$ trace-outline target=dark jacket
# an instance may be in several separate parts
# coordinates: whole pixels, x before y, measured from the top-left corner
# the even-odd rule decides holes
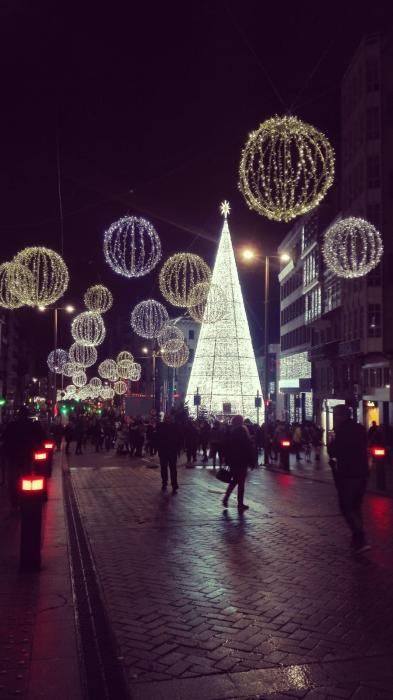
[[[236,471],[236,469],[246,468],[254,463],[254,453],[251,439],[247,429],[244,425],[231,429],[226,439],[225,449],[226,459],[230,468]]]
[[[351,420],[346,420],[335,432],[335,436],[328,448],[329,456],[336,460],[337,474],[342,477],[349,478],[359,478],[367,476],[369,471],[368,466],[367,437],[365,428],[361,425]]]
[[[157,449],[159,454],[177,454],[180,437],[178,427],[173,423],[162,422],[157,425],[156,438]]]

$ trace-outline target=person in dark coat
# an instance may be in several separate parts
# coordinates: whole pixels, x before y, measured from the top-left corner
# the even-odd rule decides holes
[[[178,430],[171,415],[165,415],[164,421],[157,425],[156,439],[157,449],[159,457],[161,469],[162,487],[163,492],[167,489],[168,477],[168,467],[169,469],[171,484],[173,493],[176,493],[178,489],[177,470],[177,459],[179,437]]]
[[[242,512],[250,507],[244,504],[244,499],[245,481],[247,472],[247,468],[253,464],[254,456],[253,448],[250,436],[247,429],[243,423],[243,417],[237,414],[232,420],[232,426],[226,440],[225,450],[228,464],[230,468],[232,476],[223,499],[223,507],[227,508],[230,495],[237,485],[238,491],[237,497],[238,501],[238,510]]]
[[[189,419],[185,427],[184,436],[186,450],[187,460],[188,464],[191,464],[191,461],[196,462],[197,455],[197,451],[199,440],[199,432],[197,427],[195,423],[192,419]]]
[[[4,453],[7,465],[9,495],[12,508],[16,508],[18,503],[18,482],[24,471],[29,472],[31,471],[34,450],[40,447],[45,437],[45,433],[40,422],[31,420],[27,408],[23,406],[19,411],[15,420],[9,423],[4,431],[3,438]]]
[[[65,439],[65,454],[69,454],[69,448],[71,443],[74,438],[74,427],[72,422],[70,421],[65,427],[64,433]]]
[[[328,451],[331,461],[335,483],[337,490],[340,510],[352,533],[351,545],[357,553],[361,553],[371,548],[367,543],[362,518],[362,504],[367,484],[369,473],[367,443],[367,434],[365,428],[351,419],[349,408],[343,405],[339,405],[334,408],[334,438],[328,446]]]

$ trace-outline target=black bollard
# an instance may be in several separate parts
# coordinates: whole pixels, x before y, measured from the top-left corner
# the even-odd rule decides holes
[[[379,490],[386,491],[386,478],[385,465],[386,449],[383,447],[378,447],[374,446],[371,450],[375,467],[376,473],[376,485]]]
[[[282,439],[279,444],[280,464],[285,470],[289,471],[290,467],[290,452],[291,444],[290,440]]]
[[[21,521],[20,560],[20,571],[36,571],[40,569],[41,561],[41,544],[42,512],[45,490],[45,477],[36,475],[28,475],[21,478],[20,487]]]

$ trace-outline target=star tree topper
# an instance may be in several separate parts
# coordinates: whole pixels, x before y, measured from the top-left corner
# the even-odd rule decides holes
[[[220,207],[220,211],[226,220],[231,211],[229,202],[226,200],[225,200],[221,203]]]

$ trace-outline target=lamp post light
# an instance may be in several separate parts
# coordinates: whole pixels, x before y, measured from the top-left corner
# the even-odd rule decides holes
[[[264,387],[263,385],[265,406],[269,405],[265,402],[269,400],[269,382],[268,359],[269,337],[269,302],[270,280],[270,259],[278,260],[283,263],[288,263],[291,259],[290,254],[284,253],[279,256],[273,255],[265,255],[248,247],[244,247],[240,252],[241,257],[245,263],[251,263],[257,261],[262,261],[264,265]],[[266,423],[267,413],[265,410],[265,421]]]
[[[158,417],[160,410],[160,400],[159,396],[157,392],[157,358],[160,357],[160,349],[156,350],[153,347],[150,351],[148,347],[144,346],[141,350],[146,357],[151,352],[152,364],[152,392],[153,398],[152,407]]]
[[[58,338],[58,311],[62,310],[70,314],[75,312],[74,306],[67,304],[68,305],[54,307],[38,306],[38,310],[41,312],[45,312],[47,310],[53,310],[54,314],[53,337],[54,346],[54,350],[58,349],[57,348]],[[52,392],[53,408],[53,415],[55,415],[55,408],[57,400],[57,385],[56,374],[55,372],[51,372],[52,377],[50,390],[49,391],[49,398]],[[62,382],[63,380],[63,374],[62,376]]]

